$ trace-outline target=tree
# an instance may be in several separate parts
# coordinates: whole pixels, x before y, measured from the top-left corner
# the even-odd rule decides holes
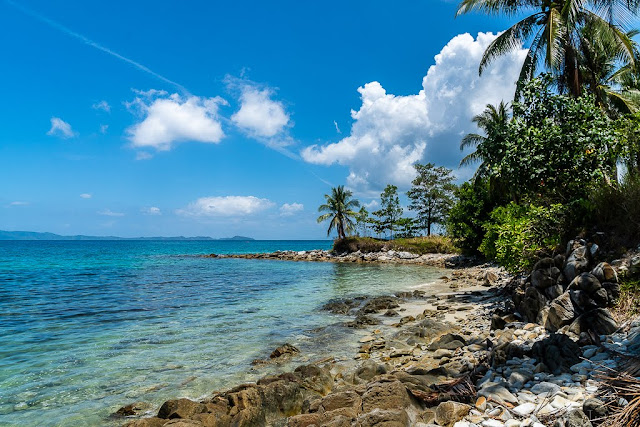
[[[381,194],[381,209],[372,213],[379,218],[379,226],[376,231],[380,232],[389,231],[390,238],[393,239],[394,231],[398,220],[401,216],[403,212],[399,199],[396,185],[387,185]]]
[[[400,218],[397,222],[398,231],[396,235],[397,238],[407,238],[414,237],[418,228],[416,223],[413,218]]]
[[[365,206],[362,206],[358,213],[356,217],[356,228],[359,234],[361,232],[363,237],[367,237],[366,236],[368,230],[369,218],[369,213]]]
[[[358,200],[352,198],[352,192],[344,189],[344,186],[339,186],[332,189],[331,195],[325,194],[326,203],[317,208],[319,212],[327,212],[316,219],[318,223],[331,219],[327,233],[328,237],[334,227],[335,228],[339,239],[345,238],[346,234],[354,230],[354,223],[352,218],[357,217],[358,213],[353,210],[361,205]]]
[[[610,40],[620,46],[620,59],[626,63],[635,64],[633,43],[618,22],[628,22],[631,16],[636,13],[640,1],[635,0],[463,0],[459,5],[457,15],[463,14],[473,11],[479,11],[489,14],[501,14],[512,16],[527,13],[526,17],[512,26],[496,38],[487,48],[483,56],[479,70],[480,74],[497,57],[514,50],[519,49],[522,44],[530,41],[528,53],[522,66],[516,93],[518,94],[524,83],[534,78],[539,64],[543,63],[548,70],[560,76],[561,90],[566,89],[573,97],[582,95],[582,82],[578,55],[580,44],[588,40],[583,39],[579,29],[586,24],[595,27],[597,38]]]
[[[455,186],[453,183],[454,177],[450,169],[443,167],[437,167],[431,163],[424,164],[414,164],[417,174],[416,178],[412,182],[413,187],[407,192],[407,196],[412,200],[408,208],[416,212],[416,217],[415,221],[419,228],[427,231],[427,235],[431,235],[432,226],[435,224],[443,224],[446,218],[447,213],[453,201],[452,197]]]

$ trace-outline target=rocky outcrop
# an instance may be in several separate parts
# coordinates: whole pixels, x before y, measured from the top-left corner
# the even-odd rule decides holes
[[[618,327],[607,307],[613,306],[620,293],[617,274],[614,268],[606,262],[595,263],[598,251],[598,245],[589,244],[582,240],[576,240],[568,243],[566,255],[559,255],[554,258],[545,258],[536,263],[529,277],[518,279],[513,294],[513,299],[516,309],[525,320],[542,324],[549,330],[567,332],[580,336],[596,336],[609,334],[615,331]]]

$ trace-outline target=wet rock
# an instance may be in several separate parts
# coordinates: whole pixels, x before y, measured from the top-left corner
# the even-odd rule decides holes
[[[360,313],[356,317],[354,321],[344,324],[349,327],[358,328],[363,328],[369,325],[375,325],[379,324],[378,320],[370,316]]]
[[[311,364],[313,365],[303,365],[296,368],[294,372],[295,377],[297,378],[302,387],[308,390],[324,395],[328,394],[333,389],[333,378],[329,369]]]
[[[146,402],[136,402],[131,404],[124,406],[118,409],[115,413],[115,415],[120,416],[130,416],[137,415],[150,408],[152,406]]]
[[[387,310],[397,308],[399,307],[399,299],[394,297],[386,296],[374,298],[366,302],[364,306],[358,312],[365,314],[377,313],[383,310]]]
[[[270,358],[273,359],[278,358],[285,355],[291,355],[299,353],[299,349],[294,346],[287,343],[277,348],[270,354]]]
[[[348,314],[350,310],[360,305],[358,301],[353,300],[349,299],[344,299],[346,300],[332,301],[322,306],[322,310],[328,311],[335,314]]]
[[[435,420],[438,425],[443,426],[452,426],[456,422],[462,420],[469,412],[471,408],[469,405],[452,401],[440,403],[435,410]]]
[[[159,410],[158,414],[158,418],[170,419],[179,418],[191,418],[193,415],[206,412],[207,408],[204,404],[184,398],[180,399],[166,401]]]
[[[388,310],[384,313],[385,318],[386,317],[392,317],[399,316],[399,313],[392,309]]]

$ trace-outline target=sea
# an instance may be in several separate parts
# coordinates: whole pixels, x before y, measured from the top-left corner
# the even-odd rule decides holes
[[[287,365],[256,368],[251,361],[268,358],[273,348],[289,342],[302,350],[299,362],[319,360],[330,355],[351,361],[356,350],[353,331],[343,325],[348,318],[321,310],[322,305],[337,298],[365,295],[385,295],[430,283],[443,274],[437,268],[405,265],[373,265],[263,260],[203,258],[205,254],[250,253],[295,250],[330,249],[331,241],[0,241],[0,426],[100,426],[122,425],[124,421],[111,415],[120,407],[133,402],[147,402],[152,413],[167,399],[182,397],[197,398],[265,375],[266,370],[288,369]]]

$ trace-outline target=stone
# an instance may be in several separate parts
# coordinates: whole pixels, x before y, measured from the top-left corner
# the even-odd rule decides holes
[[[482,412],[483,412],[486,410],[487,406],[487,400],[484,396],[480,396],[476,401],[475,405],[476,409]]]
[[[405,410],[387,410],[375,409],[370,412],[359,416],[355,424],[360,427],[405,427],[409,426],[409,418]]]
[[[580,274],[588,269],[589,261],[589,253],[585,244],[574,249],[567,258],[565,264],[563,271],[565,278],[570,282],[576,277]]]
[[[583,273],[573,279],[569,285],[567,289],[570,290],[579,290],[587,292],[589,295],[595,292],[602,287],[601,283],[595,276],[590,273]]]
[[[503,423],[500,421],[493,419],[488,419],[483,421],[482,421],[481,425],[484,427],[504,427],[504,423]]]
[[[569,331],[579,336],[582,332],[590,332],[596,335],[608,335],[614,332],[618,329],[617,323],[608,309],[604,308],[599,308],[597,309],[591,310],[581,315],[573,321],[569,328]]]
[[[518,311],[522,314],[526,321],[531,322],[536,322],[537,320],[538,314],[543,307],[547,304],[547,299],[536,287],[531,286],[525,289],[523,301],[519,305],[516,303]]]
[[[132,421],[125,423],[123,427],[161,427],[168,421],[165,419],[154,417],[146,418]]]
[[[590,398],[585,400],[582,407],[583,411],[587,416],[591,420],[603,418],[609,414],[609,410],[605,403],[599,399],[595,398]]]
[[[530,415],[536,408],[536,404],[532,403],[525,403],[520,405],[519,405],[512,409],[512,412],[519,416],[525,417],[526,416]]]
[[[389,410],[392,409],[401,409],[407,407],[410,403],[409,395],[404,385],[399,380],[387,380],[384,379],[367,385],[367,389],[362,396],[362,408],[363,412],[369,412],[375,409]]]
[[[399,299],[394,297],[386,296],[379,297],[373,298],[366,302],[364,306],[358,311],[363,314],[367,314],[376,313],[385,310],[394,309],[399,307]]]
[[[182,419],[191,417],[196,414],[202,413],[207,411],[207,408],[204,404],[184,398],[180,399],[165,401],[159,410],[157,417],[167,419],[181,418]]]
[[[120,416],[130,416],[137,415],[150,408],[152,406],[148,403],[144,402],[137,402],[124,406],[118,409],[115,413],[115,415]]]
[[[618,279],[617,274],[614,268],[609,264],[605,262],[600,262],[590,273],[597,278],[600,283],[608,282],[612,282],[617,283]]]
[[[553,334],[543,340],[535,342],[532,348],[531,355],[548,368],[550,372],[556,375],[569,371],[570,367],[580,362],[581,349],[576,343],[567,336],[563,334]]]
[[[363,380],[368,381],[379,375],[385,374],[387,371],[384,365],[379,364],[371,360],[368,360],[363,362],[361,366],[356,370],[356,377],[357,377]]]
[[[500,403],[504,404],[504,402],[514,404],[518,403],[518,399],[510,392],[504,387],[498,384],[483,387],[478,393],[479,396],[482,396],[488,399],[492,399]]]
[[[275,349],[270,355],[270,359],[273,359],[278,358],[285,355],[290,355],[299,353],[299,349],[294,346],[290,344],[287,343]]]
[[[484,274],[483,276],[484,284],[488,286],[493,285],[497,282],[498,278],[497,274],[495,272],[487,270]]]
[[[592,427],[592,424],[589,419],[581,409],[576,409],[567,413],[560,418],[555,421],[554,427]]]
[[[493,314],[491,320],[490,330],[499,330],[504,329],[507,323],[502,317],[496,314]]]
[[[433,351],[440,349],[453,350],[462,347],[466,345],[466,341],[462,336],[454,334],[449,333],[442,336],[436,340],[428,346],[428,350]]]
[[[561,391],[561,387],[553,383],[544,381],[534,385],[531,389],[531,392],[540,395],[538,394],[546,393],[550,396]]]
[[[566,292],[551,302],[549,309],[547,320],[545,326],[552,331],[556,331],[562,327],[572,322],[576,315],[574,306],[569,292]]]
[[[325,395],[329,393],[333,386],[333,378],[329,369],[311,364],[309,365],[303,365],[299,366],[294,370],[294,374],[297,378],[303,388],[317,393],[321,395]]]
[[[471,408],[469,405],[452,401],[447,401],[439,404],[435,411],[435,420],[438,425],[443,426],[451,426],[456,422],[462,420],[469,412]]]

